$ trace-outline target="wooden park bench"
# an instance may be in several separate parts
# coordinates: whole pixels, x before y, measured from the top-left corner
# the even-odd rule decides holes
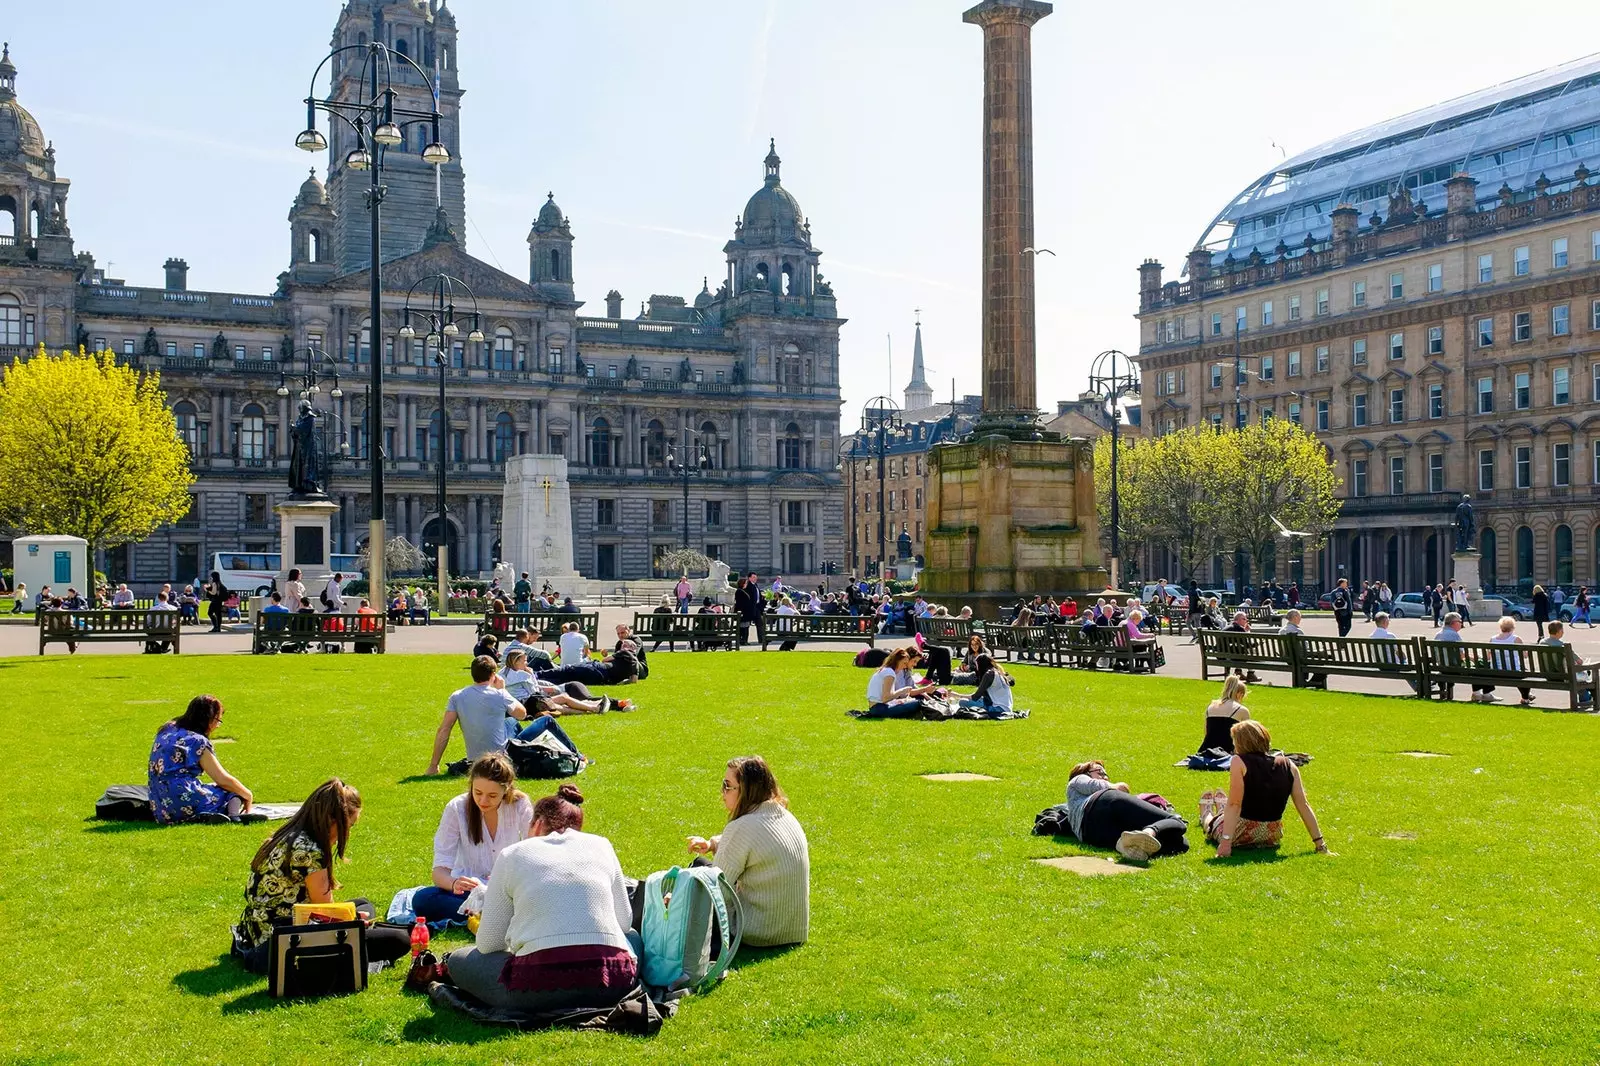
[[[1293,636],[1296,656],[1296,686],[1304,687],[1313,678],[1325,678],[1330,675],[1401,679],[1413,684],[1419,696],[1426,694],[1418,639],[1386,639],[1312,636],[1302,634]]]
[[[945,616],[920,618],[915,619],[916,632],[921,635],[927,643],[953,649],[964,654],[967,649],[969,638],[975,633],[982,635],[984,631],[982,623],[974,619],[964,619]]]
[[[38,612],[36,623],[39,633],[39,654],[43,655],[48,643],[133,642],[157,642],[170,643],[173,653],[180,651],[181,617],[178,611],[146,611],[127,609],[91,609],[78,611],[52,610]]]
[[[1155,632],[1159,633],[1163,631],[1171,635],[1181,635],[1188,627],[1187,608],[1160,603],[1149,606],[1149,613],[1153,621]]]
[[[787,615],[767,614],[764,619],[765,633],[761,640],[763,651],[769,643],[827,642],[864,643],[870,647],[875,646],[876,619],[871,616],[815,614],[811,615]]]
[[[633,627],[634,637],[642,646],[648,640],[656,647],[665,642],[673,652],[677,642],[687,642],[692,650],[719,648],[734,650],[740,642],[744,622],[735,614],[690,614],[639,612],[634,615]]]
[[[309,649],[312,645],[367,646],[382,654],[386,649],[387,619],[381,614],[263,612],[257,612],[253,626],[252,654],[278,653],[285,644],[302,645]]]
[[[1234,632],[1225,630],[1201,629],[1198,633],[1202,659],[1202,680],[1210,680],[1214,669],[1223,677],[1232,671],[1246,675],[1260,669],[1290,673],[1294,687],[1303,685],[1303,677],[1298,665],[1298,638],[1294,635]]]
[[[1419,640],[1426,683],[1423,690],[1426,694],[1436,687],[1442,699],[1448,686],[1458,683],[1479,686],[1507,686],[1544,689],[1567,693],[1569,711],[1594,710],[1593,670],[1584,668],[1569,645],[1518,644],[1514,645],[1426,640]],[[1589,680],[1580,680],[1579,674],[1586,674]]]
[[[1042,665],[1058,665],[1059,661],[1053,632],[1058,629],[1075,629],[1075,627],[993,625],[985,628],[984,637],[992,653],[1013,662],[1021,660],[1036,662]]]
[[[581,631],[593,647],[598,642],[599,612],[579,613],[545,611],[541,612],[512,612],[505,614],[487,613],[477,627],[478,635],[493,634],[503,642],[524,628],[532,632],[536,641],[551,642],[558,641],[564,625],[570,622],[578,622]]]
[[[1247,614],[1249,624],[1252,630],[1270,630],[1275,631],[1282,625],[1283,617],[1274,605],[1264,604],[1239,609],[1244,610]]]

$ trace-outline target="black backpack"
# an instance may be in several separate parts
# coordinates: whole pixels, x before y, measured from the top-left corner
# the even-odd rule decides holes
[[[148,787],[141,785],[114,785],[108,787],[95,804],[96,817],[103,820],[130,821],[154,821],[153,805],[149,797]]]
[[[582,770],[585,764],[581,757],[569,749],[550,733],[544,733],[528,741],[512,739],[507,742],[506,749],[518,779],[553,779],[574,776]]]

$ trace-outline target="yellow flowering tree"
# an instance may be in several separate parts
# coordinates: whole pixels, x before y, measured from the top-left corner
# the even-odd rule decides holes
[[[189,511],[192,478],[188,453],[155,372],[140,373],[117,363],[112,352],[47,354],[42,345],[33,357],[19,360],[0,374],[0,523],[32,533],[74,535],[86,539],[94,552],[144,538],[160,526],[176,521]]]

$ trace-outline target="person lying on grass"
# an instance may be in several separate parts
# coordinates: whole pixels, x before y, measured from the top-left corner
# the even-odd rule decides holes
[[[1201,825],[1207,839],[1218,845],[1217,857],[1227,858],[1234,848],[1276,848],[1282,841],[1282,816],[1291,798],[1318,853],[1329,853],[1304,789],[1299,768],[1285,756],[1270,756],[1271,738],[1268,729],[1255,719],[1236,722],[1230,729],[1235,754],[1231,764],[1229,791],[1225,794],[1213,789],[1202,794],[1199,805]]]
[[[314,790],[297,813],[273,833],[257,851],[250,865],[250,875],[245,892],[246,904],[238,924],[232,928],[231,955],[252,973],[266,973],[273,928],[293,924],[293,908],[296,903],[331,903],[339,886],[331,871],[335,859],[344,860],[349,837],[360,816],[361,798],[358,791],[334,777]],[[367,955],[371,961],[394,961],[409,952],[409,931],[394,927],[370,926],[375,912],[369,900],[353,900],[358,914],[370,925],[366,934]]]
[[[157,824],[168,825],[191,821],[235,820],[252,806],[253,792],[224,769],[216,756],[211,738],[225,711],[218,697],[203,694],[192,698],[183,715],[160,726],[150,753],[147,772],[148,790]],[[208,784],[200,779],[203,771],[216,784]]]
[[[639,944],[631,929],[632,908],[623,874],[612,844],[605,837],[583,833],[583,795],[574,785],[562,784],[555,795],[542,798],[534,806],[529,839],[508,845],[494,861],[474,946],[454,950],[443,963],[447,976],[460,989],[491,1007],[530,1012],[615,1005],[637,984]]]
[[[744,917],[743,943],[765,947],[804,943],[809,930],[809,858],[807,837],[796,818],[789,812],[787,799],[763,757],[749,756],[729,760],[722,779],[721,797],[730,818],[721,834],[710,838],[688,837],[689,851],[699,856],[710,855],[738,893]]]
[[[496,663],[485,655],[474,659],[471,665],[472,684],[452,693],[436,735],[427,774],[439,773],[439,764],[455,725],[460,724],[468,761],[492,752],[504,751],[507,741],[513,738],[528,741],[546,732],[551,733],[576,754],[577,747],[550,715],[540,715],[524,727],[517,726],[529,715],[525,706],[506,691],[505,682],[496,672]]]
[[[556,685],[577,681],[589,685],[617,685],[634,683],[640,676],[639,660],[632,652],[625,649],[611,654],[603,662],[589,659],[538,673],[538,679]]]
[[[562,686],[539,680],[528,668],[526,653],[519,650],[507,652],[506,665],[499,673],[506,689],[532,714],[558,717],[564,714],[597,714],[612,710],[633,710],[632,700],[614,700],[605,696],[594,698],[580,681],[569,682]]]
[[[1093,760],[1077,764],[1071,770],[1066,792],[1069,824],[1080,841],[1091,846],[1112,848],[1124,858],[1141,862],[1157,856],[1179,854],[1188,851],[1185,820],[1170,810],[1131,794],[1126,782],[1111,782],[1101,761]]]
[[[432,922],[460,919],[460,908],[474,888],[488,880],[495,861],[503,849],[527,837],[533,818],[533,803],[516,787],[515,771],[507,755],[493,751],[474,761],[469,772],[467,791],[446,803],[433,843],[432,884],[415,892],[411,908],[417,916]]]

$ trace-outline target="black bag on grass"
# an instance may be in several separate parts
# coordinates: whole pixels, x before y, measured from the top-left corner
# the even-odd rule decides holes
[[[321,923],[299,926],[281,926],[274,929],[268,954],[268,993],[274,998],[311,997],[351,993],[366,989],[368,963],[364,921]]]
[[[146,785],[114,785],[107,788],[95,805],[96,817],[103,820],[128,821],[154,821],[153,805]]]
[[[1046,809],[1037,814],[1032,832],[1036,835],[1067,836],[1076,836],[1071,827],[1068,804],[1061,804]]]
[[[584,763],[580,756],[568,748],[550,733],[544,733],[528,741],[512,739],[507,742],[507,752],[518,779],[552,779],[574,776],[582,770]]]

